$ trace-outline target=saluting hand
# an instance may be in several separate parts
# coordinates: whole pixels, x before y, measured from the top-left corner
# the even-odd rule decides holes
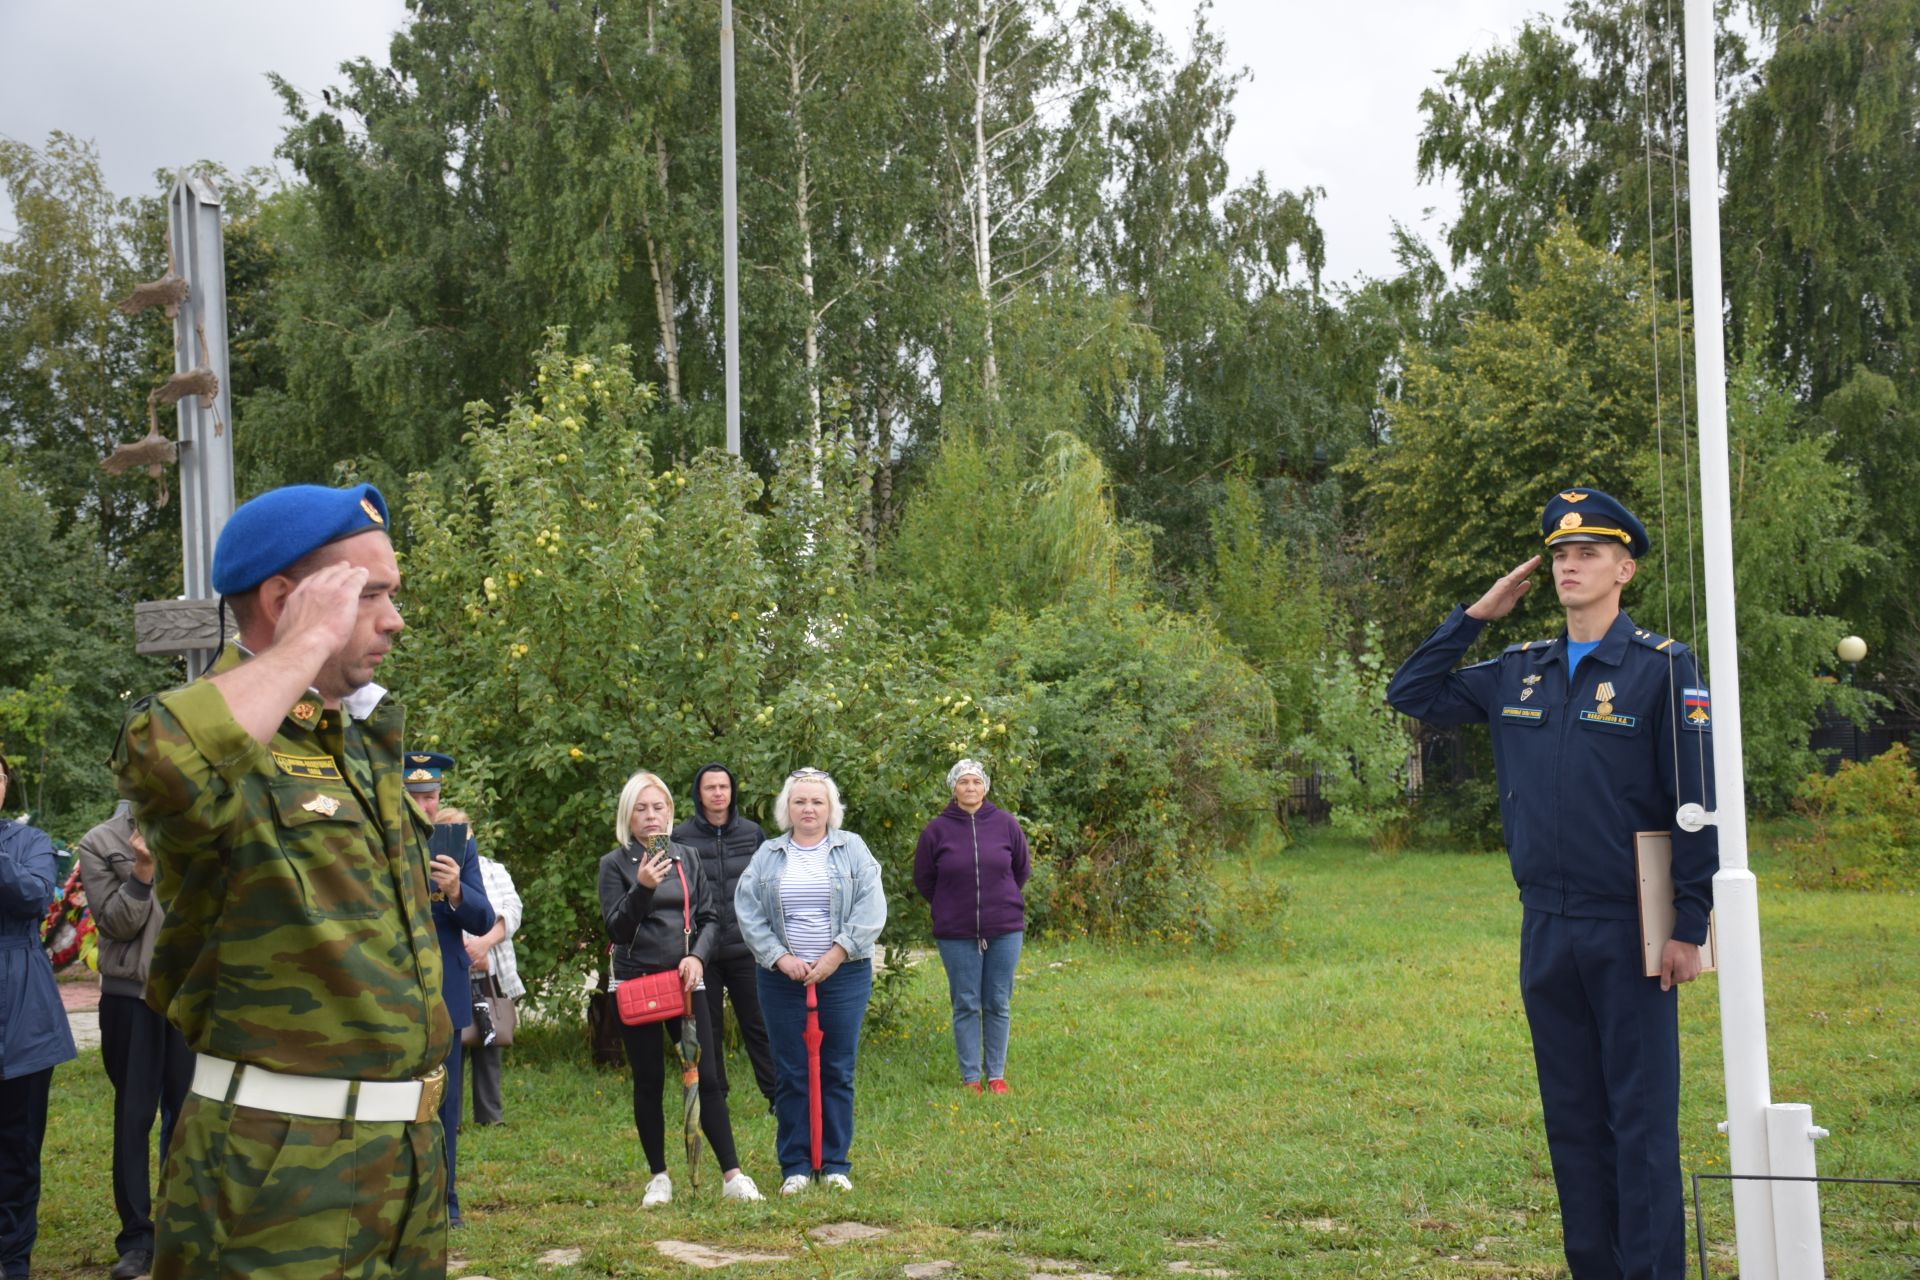
[[[1536,554],[1496,581],[1480,599],[1465,611],[1468,616],[1484,621],[1496,620],[1510,613],[1533,587],[1530,576],[1541,563],[1542,555]]]
[[[342,649],[350,640],[358,618],[360,595],[369,577],[368,569],[336,561],[299,582],[288,596],[275,630],[274,645],[296,639],[310,640],[330,654]]]

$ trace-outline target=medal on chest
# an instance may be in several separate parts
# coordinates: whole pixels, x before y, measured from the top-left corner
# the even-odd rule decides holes
[[[1610,682],[1601,682],[1596,689],[1597,704],[1595,710],[1597,714],[1604,716],[1611,715],[1613,711],[1613,705],[1612,700],[1615,694],[1614,685]]]

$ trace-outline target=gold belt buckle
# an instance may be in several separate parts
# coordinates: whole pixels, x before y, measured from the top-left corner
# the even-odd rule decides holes
[[[433,1118],[437,1111],[445,1092],[446,1082],[446,1071],[443,1063],[419,1081],[422,1086],[418,1110],[415,1117],[415,1123],[424,1123]]]

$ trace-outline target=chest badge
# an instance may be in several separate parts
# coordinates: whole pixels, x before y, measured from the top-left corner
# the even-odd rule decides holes
[[[1521,701],[1524,702],[1531,698],[1535,690],[1529,685],[1522,690],[1519,696]]]
[[[1613,711],[1612,700],[1615,694],[1614,685],[1610,682],[1601,682],[1596,688],[1597,705],[1595,709],[1598,714],[1604,716],[1611,715]]]
[[[1542,679],[1541,674],[1535,673],[1524,677],[1522,681],[1523,685],[1532,686],[1538,684]]]
[[[318,814],[324,817],[331,818],[340,809],[340,802],[332,797],[324,795],[318,795],[301,805],[301,809]]]

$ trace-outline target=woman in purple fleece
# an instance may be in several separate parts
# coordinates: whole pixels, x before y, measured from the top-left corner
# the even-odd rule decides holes
[[[933,932],[949,981],[955,1047],[964,1088],[981,1093],[983,1070],[988,1092],[1007,1094],[1005,1074],[1013,980],[1024,934],[1025,906],[1021,890],[1032,868],[1027,840],[1015,816],[985,801],[990,779],[980,762],[962,758],[946,775],[954,800],[922,830],[915,849],[914,884],[931,905]]]

